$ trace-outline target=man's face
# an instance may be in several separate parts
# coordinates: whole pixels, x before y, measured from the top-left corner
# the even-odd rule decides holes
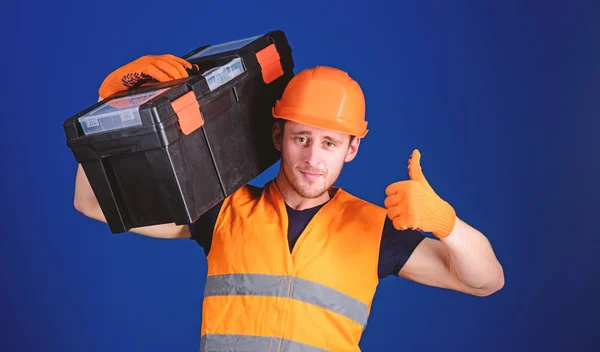
[[[277,123],[274,128],[273,135],[275,146],[281,153],[281,164],[284,175],[291,186],[298,194],[305,198],[317,198],[329,189],[337,179],[345,162],[351,161],[357,153],[360,140],[355,137],[351,143],[349,135],[317,128],[290,121],[286,121],[283,132]]]

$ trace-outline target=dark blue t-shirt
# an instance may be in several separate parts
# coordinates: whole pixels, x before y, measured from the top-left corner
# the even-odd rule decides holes
[[[379,257],[378,274],[380,279],[392,275],[397,275],[400,270],[407,261],[417,246],[425,237],[422,233],[416,230],[396,230],[393,225],[390,219],[386,217],[383,229]],[[222,201],[200,217],[195,223],[190,225],[191,238],[204,248],[205,256],[209,253],[212,241],[212,237],[218,214],[222,205]],[[299,211],[293,209],[286,205],[288,217],[288,240],[291,252],[300,235],[312,218],[324,204],[315,207]]]

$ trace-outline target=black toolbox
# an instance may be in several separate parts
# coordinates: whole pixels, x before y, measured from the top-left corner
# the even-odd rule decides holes
[[[204,46],[181,57],[200,67],[200,73],[184,79],[152,84],[116,94],[67,119],[63,125],[69,147],[85,171],[112,233],[126,232],[133,228],[166,223],[187,224],[195,222],[203,213],[277,162],[280,153],[272,145],[271,132],[273,121],[272,108],[293,76],[294,65],[291,48],[283,32],[278,30],[258,36],[212,46]]]

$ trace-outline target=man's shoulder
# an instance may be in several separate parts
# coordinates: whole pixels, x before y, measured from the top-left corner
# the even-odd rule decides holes
[[[352,204],[354,206],[362,208],[367,210],[376,212],[381,213],[385,213],[387,210],[383,207],[365,199],[358,196],[344,189],[338,187],[332,188],[334,192],[339,193],[339,197],[346,203]]]
[[[336,195],[339,199],[339,206],[344,209],[344,213],[356,220],[362,221],[364,225],[371,224],[381,230],[384,222],[387,216],[387,209],[361,197],[340,188],[336,190],[337,194]]]
[[[228,202],[238,205],[257,200],[257,199],[261,197],[264,191],[264,187],[248,184],[246,184],[230,194],[227,198]]]

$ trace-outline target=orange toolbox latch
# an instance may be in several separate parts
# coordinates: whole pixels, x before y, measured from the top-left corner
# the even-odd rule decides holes
[[[191,91],[171,102],[171,105],[176,115],[177,115],[181,130],[186,135],[188,135],[204,125],[204,120],[201,113],[199,104],[195,96],[193,91]]]
[[[268,84],[275,80],[283,75],[283,70],[280,59],[280,56],[274,44],[270,44],[270,45],[261,50],[256,53],[257,60],[260,65],[262,70],[262,74],[264,82]]]

